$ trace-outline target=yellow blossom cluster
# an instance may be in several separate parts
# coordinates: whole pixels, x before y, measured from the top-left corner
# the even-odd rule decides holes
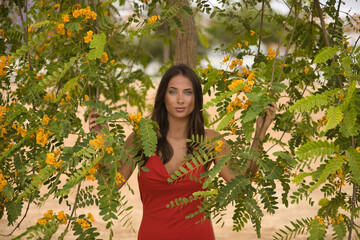
[[[113,148],[111,147],[107,147],[106,150],[109,155],[113,150]]]
[[[309,68],[307,67],[305,67],[304,71],[305,75],[307,75],[309,71]]]
[[[248,46],[248,41],[245,41],[244,44],[246,46]]]
[[[36,133],[36,140],[37,144],[42,145],[40,146],[44,146],[49,143],[48,139],[49,137],[52,133],[49,131],[48,130],[46,131],[42,128],[40,128]]]
[[[250,34],[252,37],[255,33],[255,31],[251,30],[250,29]]]
[[[91,42],[93,37],[93,31],[91,30],[89,31],[88,31],[86,36],[84,38],[84,42],[87,43]]]
[[[242,44],[241,43],[237,43],[238,48],[241,48],[242,46]]]
[[[243,80],[241,79],[233,79],[231,83],[228,87],[229,90],[231,91],[237,87],[238,85],[243,83]]]
[[[5,106],[0,106],[0,121],[2,121],[3,117],[6,113],[8,110],[11,110]]]
[[[344,216],[343,218],[342,214],[339,214],[338,218],[337,219],[331,218],[330,217],[330,222],[333,224],[335,224],[335,221],[338,225],[339,224],[343,221],[344,221]]]
[[[89,212],[87,216],[87,220],[88,218],[91,222],[95,222],[95,220],[92,214]]]
[[[67,14],[62,14],[63,23],[64,22],[69,22],[70,20],[69,15]]]
[[[8,183],[4,176],[3,177],[2,171],[0,168],[0,192],[2,192],[3,188],[8,185]]]
[[[48,212],[43,214],[43,218],[39,218],[37,222],[39,223],[37,224],[44,225],[49,221],[52,220],[53,214],[53,210],[48,210]]]
[[[116,174],[116,184],[119,184],[126,181],[122,174],[118,172]]]
[[[317,216],[315,216],[315,219],[318,220],[320,224],[324,224],[324,221],[323,217],[320,217],[320,218]]]
[[[17,135],[21,135],[23,137],[27,136],[26,135],[27,130],[21,127],[18,123],[14,123],[13,125],[12,123],[12,128],[16,130],[17,130]]]
[[[60,211],[57,216],[57,218],[60,223],[61,224],[65,224],[67,223],[67,219],[66,219],[67,217],[64,212],[65,211]]]
[[[224,144],[225,143],[221,140],[218,140],[215,148],[215,151],[220,152],[222,151]]]
[[[105,141],[103,137],[104,136],[99,135],[98,134],[96,139],[93,139],[89,141],[89,145],[93,147],[94,150],[103,149],[104,147],[104,141]]]
[[[54,99],[54,94],[46,94],[44,97],[44,98],[46,101],[50,101],[50,100]]]
[[[60,105],[63,106],[69,104],[69,102],[71,99],[70,93],[68,91],[67,94],[64,100],[64,98],[61,99]],[[69,108],[71,109],[71,105]]]
[[[137,130],[139,127],[138,123],[141,121],[142,115],[139,111],[137,114],[128,115],[128,120],[130,121],[134,128],[134,130]]]
[[[265,58],[268,60],[273,60],[274,59],[276,54],[275,50],[271,49],[273,48],[271,46],[268,50],[268,55],[269,53],[268,57]]]
[[[64,25],[65,24],[62,23],[58,24],[55,30],[58,34],[63,35],[65,35],[66,31],[65,33]]]
[[[81,228],[90,228],[90,225],[88,221],[84,219],[82,219],[82,218],[75,221],[81,225]]]
[[[97,164],[93,167],[89,169],[88,174],[85,176],[87,180],[95,181],[94,180],[96,179],[94,175],[95,175],[96,172],[100,166],[99,162],[98,164]]]
[[[228,61],[229,61],[229,56],[225,56],[223,60],[224,63]]]
[[[76,18],[81,17],[79,16],[84,17],[84,20],[83,20],[85,23],[90,19],[96,20],[97,16],[97,14],[93,11],[91,11],[90,6],[85,7],[87,8],[79,9],[74,9],[73,12],[73,17]],[[78,8],[78,5],[77,6]]]
[[[103,52],[101,59],[101,62],[106,63],[108,60],[108,56],[106,52]]]
[[[344,94],[345,93],[341,93],[339,96],[339,100],[341,101],[345,99]]]
[[[331,175],[329,181],[337,187],[345,186],[345,181],[342,169],[339,169],[336,173],[332,174]]]
[[[234,101],[230,102],[230,103],[226,108],[228,113],[229,113],[235,110],[235,108],[239,108],[242,109],[247,110],[248,108],[252,103],[252,101],[248,99],[245,98],[245,95],[243,98],[243,102],[239,97],[236,97]]]
[[[57,160],[55,155],[59,155],[55,153],[47,153],[47,156],[45,162],[46,163],[50,165],[54,165],[57,168],[61,168],[61,164],[64,162],[62,160],[58,161]]]
[[[9,56],[8,57],[4,56],[1,56],[0,59],[0,77],[1,75],[3,76],[7,74],[7,71],[10,64],[10,61],[9,60],[13,57]]]
[[[237,65],[242,66],[243,62],[243,61],[238,59],[237,57],[236,59],[232,60],[230,65],[229,66],[230,70],[233,70]]]
[[[235,125],[235,121],[233,118],[231,121],[231,128],[232,134],[235,134],[237,129],[237,126]]]
[[[50,120],[50,119],[46,113],[43,117],[42,125],[44,126],[48,124]]]
[[[326,116],[323,116],[322,118],[318,120],[317,125],[317,126],[321,126],[325,125],[328,121],[326,118]]]
[[[160,15],[156,16],[157,15],[153,15],[153,16],[148,18],[148,22],[149,24],[153,24],[154,23],[158,20],[160,21],[161,19]]]
[[[0,131],[0,138],[2,138],[6,140],[8,139],[3,135],[8,133],[7,132],[7,131],[5,127],[8,125],[6,124],[2,124],[4,125],[0,125],[1,130]]]
[[[357,146],[356,151],[360,153],[360,147],[358,147]]]

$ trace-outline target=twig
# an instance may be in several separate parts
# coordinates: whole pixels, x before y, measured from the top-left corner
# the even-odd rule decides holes
[[[0,234],[0,236],[5,236],[3,237],[10,236],[14,233],[17,228],[20,228],[20,226],[23,221],[26,217],[29,210],[30,205],[32,201],[31,199],[30,199],[27,206],[24,216],[22,218],[16,226],[11,232],[11,233],[6,235]]]
[[[318,13],[320,20],[322,30],[324,39],[326,46],[330,47],[331,46],[329,42],[328,35],[326,29],[324,20],[321,7],[320,6],[319,0],[315,0],[315,3],[317,7],[318,11]],[[340,88],[342,89],[343,87],[342,81],[338,75],[336,75],[337,80]],[[334,60],[334,58],[330,60],[333,62]]]
[[[71,218],[72,218],[76,208],[78,200],[78,197],[81,185],[81,181],[78,185],[78,188],[76,193],[74,205],[70,216],[69,221],[64,232],[68,230],[66,229],[68,229],[71,222]]]
[[[261,18],[260,29],[259,40],[258,47],[258,51],[257,55],[259,55],[261,46],[262,38],[263,21],[264,13],[264,1],[266,0],[262,0]]]

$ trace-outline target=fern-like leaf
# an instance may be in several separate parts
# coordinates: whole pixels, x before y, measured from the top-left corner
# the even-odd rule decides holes
[[[311,225],[311,220],[313,219],[307,218],[301,218],[303,219],[298,219],[295,221],[291,221],[291,226],[285,226],[285,229],[281,229],[275,233],[277,235],[273,235],[273,238],[276,240],[284,239],[289,240],[287,239],[295,238],[297,235],[306,233],[307,232],[310,225]]]
[[[318,188],[327,178],[330,174],[333,174],[343,166],[344,160],[345,159],[341,158],[333,157],[335,158],[331,158],[324,168],[325,169],[321,171],[321,174],[318,180],[315,185],[309,188],[309,190],[310,192]]]
[[[234,116],[237,111],[233,111],[229,113],[225,115],[225,116],[221,121],[218,126],[217,125],[216,131],[220,131],[221,130],[227,126],[228,126],[232,119],[234,119]]]
[[[347,156],[351,172],[350,174],[351,174],[353,178],[356,183],[360,184],[360,153],[358,152],[354,149],[351,148],[346,151],[346,156]]]
[[[311,240],[320,240],[324,238],[326,232],[324,224],[320,224],[319,220],[315,219],[311,222],[310,230],[309,231],[310,235],[308,239]]]
[[[343,118],[343,114],[340,107],[339,106],[335,107],[331,105],[327,111],[326,116],[327,120],[328,120],[326,125],[324,129],[323,128],[323,132],[325,132],[336,127],[342,120]]]
[[[239,191],[244,190],[251,184],[250,180],[246,178],[246,177],[242,175],[238,175],[219,190],[219,192],[218,196],[216,200],[220,205],[221,206],[225,206],[234,199]]]
[[[304,112],[313,111],[314,109],[318,109],[319,107],[326,106],[329,104],[327,96],[322,94],[318,94],[316,95],[312,95],[307,97],[300,100],[289,108],[289,111],[293,113],[296,112]]]
[[[335,53],[339,50],[337,46],[333,46],[335,47],[327,47],[323,48],[315,58],[314,61],[314,63],[324,63],[328,60],[334,57]]]
[[[334,224],[333,227],[334,231],[336,235],[336,239],[341,240],[343,240],[346,236],[347,231],[346,228],[346,224],[345,226],[344,221],[342,221],[338,224]]]
[[[338,151],[339,147],[337,144],[336,146],[334,142],[329,142],[325,140],[324,141],[320,140],[316,141],[309,142],[305,144],[298,148],[296,152],[296,156],[301,160],[305,160],[311,158],[317,157],[330,155],[337,151]]]
[[[154,155],[156,150],[157,142],[157,138],[155,130],[154,131],[153,121],[146,119],[142,118],[140,121],[139,125],[140,125],[139,129],[139,133],[141,137],[141,140],[142,146],[145,156],[150,157]]]
[[[93,50],[90,50],[88,57],[90,60],[99,59],[101,58],[104,51],[104,47],[106,43],[106,37],[105,33],[101,32],[102,33],[93,35],[93,40],[91,41],[90,48]]]

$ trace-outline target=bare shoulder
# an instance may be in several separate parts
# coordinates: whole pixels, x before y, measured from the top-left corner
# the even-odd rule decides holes
[[[221,134],[212,129],[205,129],[205,137],[210,139],[216,137],[220,135]]]

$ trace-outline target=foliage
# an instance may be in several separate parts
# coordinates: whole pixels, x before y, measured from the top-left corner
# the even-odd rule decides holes
[[[231,38],[214,50],[224,58],[220,67],[209,66],[195,69],[202,80],[204,95],[209,94],[212,99],[204,105],[205,110],[216,112],[208,125],[222,132],[218,138],[204,140],[194,136],[190,140],[196,151],[187,155],[183,166],[167,180],[173,185],[183,177],[216,159],[218,164],[198,178],[191,179],[203,183],[203,190],[169,202],[166,207],[184,207],[192,201],[201,199],[202,204],[197,212],[190,214],[189,219],[200,213],[218,223],[224,222],[223,213],[229,205],[235,206],[232,218],[234,231],[241,231],[249,221],[260,238],[263,211],[273,215],[281,205],[297,204],[304,199],[311,205],[318,204],[318,215],[294,220],[274,234],[274,239],[291,239],[300,234],[307,234],[309,239],[324,239],[329,235],[338,240],[355,233],[359,238],[359,226],[353,223],[359,218],[360,174],[360,115],[359,72],[360,48],[355,44],[351,46],[345,28],[358,33],[359,21],[348,13],[343,20],[339,16],[342,5],[330,0],[321,6],[327,21],[327,26],[321,26],[316,2],[287,1],[291,9],[287,17],[272,11],[270,1],[265,1],[261,10],[256,0],[238,1],[219,0],[215,6],[206,1],[194,0],[194,8],[180,5],[179,1],[130,1],[131,13],[127,19],[115,6],[115,1],[37,1],[33,2],[8,0],[0,5],[1,18],[0,41],[1,62],[0,69],[0,164],[0,218],[6,218],[9,225],[17,223],[30,204],[42,205],[51,197],[68,206],[69,212],[48,213],[14,239],[23,237],[49,239],[56,233],[64,240],[69,232],[79,239],[95,239],[99,237],[92,215],[77,215],[75,210],[96,204],[109,232],[110,240],[114,237],[113,226],[119,223],[132,231],[131,207],[125,197],[116,187],[125,180],[119,171],[120,165],[133,163],[145,170],[144,159],[154,154],[157,142],[157,125],[139,113],[133,114],[126,111],[128,105],[135,106],[141,113],[147,109],[145,101],[148,90],[153,87],[152,79],[142,70],[155,58],[146,47],[146,41],[156,36],[171,46],[174,29],[184,30],[179,14],[186,17],[202,13],[228,30]],[[255,150],[251,147],[256,120],[272,102],[276,102],[279,108],[272,130],[291,136],[288,142],[267,135],[264,140],[280,146],[281,150],[270,155],[270,149]],[[99,113],[98,123],[107,123],[111,128],[103,128],[103,136],[85,132],[79,112],[86,106],[86,116],[93,109]],[[127,148],[123,124],[131,124],[134,134],[135,148]],[[225,164],[236,176],[226,183],[218,176]],[[231,153],[222,157],[221,142],[229,135],[234,135],[233,139],[226,139]],[[278,49],[269,48],[265,54],[262,50],[263,43],[275,38]],[[258,172],[253,177],[247,170],[247,162],[258,165]],[[74,145],[64,145],[69,135],[77,137]],[[96,187],[84,187],[83,181],[97,181]],[[324,196],[318,201],[312,197],[316,189]],[[206,44],[206,36],[200,28],[201,42]],[[75,203],[69,199],[70,192],[76,192]],[[61,224],[68,224],[62,233],[58,233]],[[284,96],[287,101],[277,101]],[[350,187],[353,192],[343,190]],[[280,199],[276,192],[282,192]],[[46,186],[47,192],[40,191]]]

